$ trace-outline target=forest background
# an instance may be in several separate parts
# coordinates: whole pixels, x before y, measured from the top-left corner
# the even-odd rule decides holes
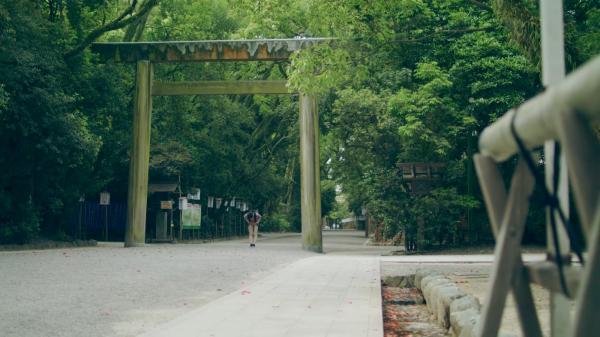
[[[186,40],[335,37],[335,43],[315,47],[295,55],[290,62],[157,64],[155,77],[162,80],[192,80],[287,79],[291,89],[318,94],[321,140],[322,214],[334,220],[367,210],[383,238],[392,238],[401,232],[413,236],[420,222],[425,231],[418,245],[419,249],[488,242],[492,239],[471,161],[480,131],[508,110],[543,90],[540,81],[539,14],[536,1],[522,0],[195,0],[0,0],[0,243],[25,243],[40,237],[69,240],[74,236],[67,219],[78,208],[80,196],[97,196],[103,189],[111,192],[113,200],[126,201],[133,104],[134,66],[126,64],[103,64],[88,48],[94,41],[161,41]],[[298,101],[296,96],[256,96],[206,96],[154,98],[150,181],[179,180],[183,188],[200,187],[203,195],[246,199],[265,214],[266,229],[299,231]],[[564,0],[566,61],[569,72],[600,52],[600,10],[595,0]],[[410,196],[398,164],[408,162],[444,162],[443,180],[426,195]],[[540,243],[545,240],[540,194],[536,193],[525,236],[527,242]],[[509,162],[501,168],[507,176],[515,162]],[[335,196],[344,194],[341,203]]]

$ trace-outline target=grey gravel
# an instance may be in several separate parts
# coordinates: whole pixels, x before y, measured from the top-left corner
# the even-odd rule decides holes
[[[102,244],[98,247],[12,252],[0,252],[0,337],[27,337],[82,336],[95,337],[114,336],[118,337],[135,336],[255,281],[297,260],[315,255],[301,249],[300,234],[268,235],[260,237],[255,248],[250,248],[245,240],[226,241],[206,244],[156,244],[138,248],[122,248],[122,244]],[[327,254],[359,255],[388,253],[396,247],[374,247],[365,245],[364,232],[339,231],[324,233],[324,249]]]
[[[226,294],[258,279],[277,268],[313,254],[300,249],[299,235],[266,239],[257,242],[257,247],[252,249],[242,240],[205,244],[149,245],[145,247],[123,249],[121,244],[104,247],[13,252],[0,252],[0,337],[99,336],[133,336]]]

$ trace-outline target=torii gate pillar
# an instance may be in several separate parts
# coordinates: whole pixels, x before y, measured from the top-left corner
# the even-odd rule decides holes
[[[146,60],[137,61],[133,121],[133,127],[131,157],[129,175],[127,218],[125,237],[125,247],[141,246],[145,244],[145,232],[147,201],[150,143],[152,100],[153,67],[151,63]]]
[[[317,105],[315,96],[300,94],[299,100],[300,110],[300,116],[299,120],[300,128],[300,154],[301,176],[301,204],[302,238],[302,247],[306,250],[317,252],[322,252],[321,211],[320,191],[319,134]]]

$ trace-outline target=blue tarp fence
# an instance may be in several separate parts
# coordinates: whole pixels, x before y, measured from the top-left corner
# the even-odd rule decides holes
[[[127,206],[125,202],[111,202],[110,206],[101,205],[97,202],[87,201],[80,204],[78,208],[71,215],[69,222],[70,226],[73,230],[74,236],[85,239],[93,239],[103,241],[105,240],[105,226],[108,230],[108,241],[123,241],[125,228]],[[80,223],[81,225],[81,236],[79,233]]]

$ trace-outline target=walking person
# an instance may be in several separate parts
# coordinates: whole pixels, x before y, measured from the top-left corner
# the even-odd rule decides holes
[[[249,210],[244,216],[244,218],[248,225],[248,229],[249,237],[250,247],[255,247],[257,237],[258,233],[258,225],[260,221],[261,217],[261,216],[258,211],[259,210]]]

